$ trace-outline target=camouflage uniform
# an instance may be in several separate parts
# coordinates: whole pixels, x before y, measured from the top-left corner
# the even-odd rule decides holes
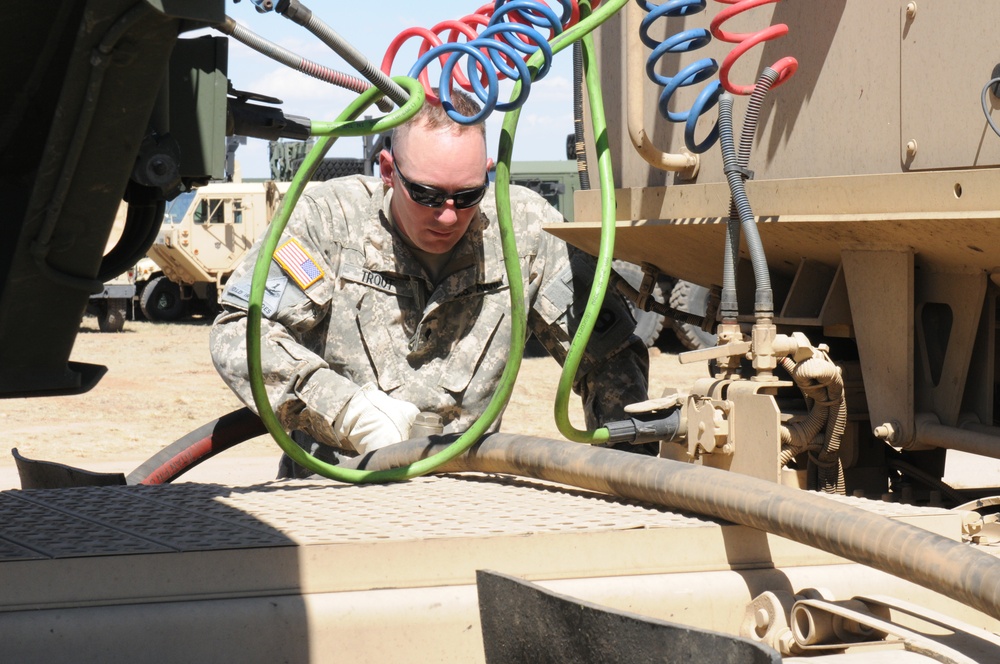
[[[332,421],[361,386],[373,381],[385,393],[442,416],[446,433],[464,431],[485,410],[506,364],[511,334],[509,295],[492,186],[455,251],[439,284],[433,282],[388,220],[388,196],[380,179],[356,175],[313,186],[302,196],[277,248],[293,237],[322,277],[295,275],[272,260],[262,311],[262,366],[271,403],[285,428],[303,430],[324,444],[349,448],[333,434]],[[530,328],[551,354],[562,363],[586,300],[593,274],[593,259],[540,229],[543,223],[562,222],[560,214],[537,194],[517,186],[511,188],[511,203]],[[607,299],[573,389],[582,396],[589,429],[621,416],[623,405],[646,399],[649,357],[643,344],[632,334],[635,322],[621,297],[612,294]],[[231,276],[222,298],[224,309],[211,331],[211,355],[224,381],[253,409],[245,356],[245,309],[259,242]]]

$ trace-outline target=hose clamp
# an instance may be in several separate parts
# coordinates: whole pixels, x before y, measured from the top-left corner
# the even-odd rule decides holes
[[[740,174],[744,181],[754,179],[754,170],[734,164],[730,165],[724,166],[724,174],[728,176],[729,173],[735,172]]]

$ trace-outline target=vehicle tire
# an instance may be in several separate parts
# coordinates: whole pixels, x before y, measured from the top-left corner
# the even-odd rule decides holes
[[[672,308],[698,315],[704,315],[707,308],[709,293],[708,289],[690,282],[678,280],[671,291],[669,304]],[[672,326],[682,344],[689,349],[694,350],[715,346],[717,342],[717,337],[695,325],[674,320]]]
[[[142,309],[141,304],[145,287],[149,282],[136,282],[136,293],[133,301],[132,316],[132,320],[137,321],[146,321],[147,319]]]
[[[101,332],[121,332],[124,327],[127,314],[127,306],[128,300],[119,298],[107,299],[99,309],[97,317],[99,328]]]
[[[175,321],[185,314],[186,302],[181,299],[179,287],[164,276],[160,276],[150,281],[143,290],[140,302],[140,307],[147,320],[152,322],[163,321]]]
[[[643,341],[647,348],[654,345],[664,326],[664,317],[660,314],[650,311],[644,311],[640,309],[630,300],[626,298],[631,312],[636,320],[635,334]],[[615,260],[611,267],[634,288],[638,290],[641,286],[643,278],[642,268],[637,265],[623,261]],[[663,303],[664,299],[662,291],[658,283],[653,289],[653,297],[658,302]]]

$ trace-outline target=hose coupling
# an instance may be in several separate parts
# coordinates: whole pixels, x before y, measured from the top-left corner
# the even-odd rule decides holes
[[[443,434],[444,427],[443,420],[439,414],[432,412],[421,412],[416,416],[408,434],[410,438],[420,438],[434,436]]]
[[[312,16],[311,10],[304,6],[297,0],[280,0],[275,9],[278,13],[302,26],[306,26],[309,22]]]
[[[668,399],[652,400],[628,406],[625,411],[631,416],[627,419],[610,422],[604,425],[609,433],[608,446],[620,443],[642,444],[652,442],[677,440],[682,431],[681,404],[675,396]]]

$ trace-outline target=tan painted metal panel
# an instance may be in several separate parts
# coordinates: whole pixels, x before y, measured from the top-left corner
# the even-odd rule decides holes
[[[982,270],[988,272],[1000,272],[1000,258],[994,248],[1000,246],[1000,214],[995,193],[1000,187],[1000,171],[983,170],[900,174],[868,177],[814,178],[747,182],[747,188],[772,273],[792,277],[804,257],[833,267],[839,264],[842,249],[862,246],[907,245],[914,249],[917,263],[948,271]],[[696,185],[616,190],[618,230],[615,243],[615,257],[637,263],[649,262],[673,276],[703,285],[721,284],[724,232],[729,204],[729,190],[726,184]],[[595,255],[599,249],[600,192],[588,191],[576,193],[577,223],[547,226],[546,230]]]
[[[0,556],[0,639],[3,655],[17,661],[75,662],[80,661],[481,661],[482,651],[474,582],[476,569],[492,569],[536,581],[572,596],[651,616],[735,632],[746,603],[758,589],[775,585],[796,590],[820,585],[846,593],[898,590],[935,606],[941,599],[902,581],[772,535],[545,482],[472,474],[418,479],[389,485],[347,486],[325,481],[292,481],[240,487],[189,484],[0,493]],[[829,497],[958,539],[962,516],[954,512],[840,497]],[[26,505],[33,505],[34,531],[5,527]],[[983,615],[960,608],[953,613],[982,623]],[[98,540],[90,535],[102,530],[117,530],[117,537]],[[140,543],[161,553],[141,553]]]
[[[993,76],[992,70],[1000,61],[1000,53],[996,48],[996,27],[1000,18],[1000,8],[993,0],[966,0],[960,4],[920,0],[911,19],[903,11],[901,28],[902,42],[900,56],[900,123],[902,152],[901,157],[909,169],[934,169],[996,166],[1000,161],[1000,138],[988,125],[981,107],[981,90]],[[1000,101],[988,94],[988,107],[995,123],[1000,122]],[[909,160],[905,148],[909,141],[915,141],[916,151]]]
[[[474,476],[425,478],[389,485],[346,486],[331,482],[278,482],[249,487],[186,484],[145,487],[88,488],[0,493],[0,523],[11,524],[32,505],[33,530],[4,526],[0,540],[24,549],[0,552],[8,557],[0,561],[0,612],[46,607],[139,602],[154,598],[179,600],[296,593],[337,592],[474,583],[475,569],[490,568],[533,579],[650,574],[738,567],[837,563],[839,558],[777,537],[747,538],[739,551],[728,551],[721,542],[751,530],[580,490],[560,490],[548,483],[513,478]],[[961,536],[959,514],[844,498],[834,498],[902,519],[914,518],[927,528],[954,538]],[[115,537],[97,538],[103,531],[116,531]]]
[[[152,602],[126,606],[99,606],[0,614],[0,639],[5,657],[16,662],[43,661],[47,664],[76,664],[82,661],[119,662],[359,662],[468,663],[484,661],[476,588],[473,584],[432,588],[374,590],[363,592],[239,598],[208,601]],[[997,623],[949,599],[889,575],[856,565],[705,572],[547,581],[539,583],[552,591],[617,609],[734,634],[744,617],[745,606],[760,588],[779,587],[794,591],[820,587],[839,597],[876,593],[905,597],[987,629],[997,629]],[[726,545],[738,549],[735,539]]]
[[[881,250],[850,250],[843,253],[843,264],[852,311],[862,369],[865,380],[865,391],[872,427],[890,422],[897,432],[894,444],[908,444],[914,436],[914,369],[912,360],[914,345],[913,315],[914,297],[913,254],[904,248]]]
[[[734,67],[734,80],[742,85],[751,82],[764,68],[786,55],[799,59],[799,70],[787,83],[773,91],[763,105],[757,142],[750,166],[760,179],[902,172],[900,148],[900,23],[906,2],[859,0],[787,0],[755,8],[725,24],[726,30],[753,32],[779,22],[790,26],[786,36],[750,50]],[[625,32],[623,11],[598,30],[602,83],[614,159],[616,186],[654,186],[678,180],[672,175],[650,168],[630,147],[625,120],[625,48],[641,48],[644,62],[650,51],[635,36]],[[642,78],[647,133],[663,152],[679,153],[683,145],[683,126],[664,121],[656,109],[660,89],[642,71],[629,75]],[[715,41],[699,51],[662,58],[659,70],[669,76],[695,60],[710,56],[721,62],[733,45]],[[704,27],[726,6],[709,1],[707,10],[684,19],[659,20],[652,31],[658,38],[694,27]],[[698,182],[724,182],[718,147],[703,154]],[[925,59],[937,58],[933,75],[947,76],[956,63],[929,44]],[[686,110],[704,85],[696,85],[680,91],[670,105],[673,110]],[[982,57],[992,57],[992,41],[978,40],[968,48]],[[699,120],[698,138],[704,137],[715,121],[714,110]],[[737,97],[734,115],[737,122],[742,124],[747,98]],[[990,6],[981,17],[985,25],[994,23],[1000,8]],[[991,64],[976,75],[988,76]],[[590,148],[591,163],[596,165],[596,153]],[[954,5],[941,2],[944,12]],[[968,101],[977,109],[978,97]],[[954,40],[965,37],[948,32]],[[925,84],[917,92],[928,93]]]

